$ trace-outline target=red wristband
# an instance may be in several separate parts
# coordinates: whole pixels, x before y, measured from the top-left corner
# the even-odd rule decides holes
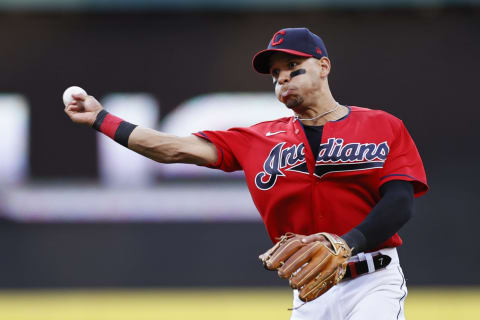
[[[120,124],[123,120],[111,114],[107,114],[104,119],[100,126],[99,131],[103,133],[113,139],[115,138],[115,134]]]
[[[128,143],[129,137],[132,132],[137,126],[125,121],[120,118],[110,114],[104,110],[99,112],[99,113],[92,127],[113,139],[124,146],[128,148]]]

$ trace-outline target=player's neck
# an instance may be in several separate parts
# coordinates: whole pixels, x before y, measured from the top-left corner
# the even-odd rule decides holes
[[[301,121],[303,124],[311,126],[320,126],[324,124],[329,121],[336,120],[344,116],[344,108],[335,100],[331,94],[327,94],[329,95],[324,95],[318,98],[315,102],[299,111],[300,112],[295,112],[297,119]]]

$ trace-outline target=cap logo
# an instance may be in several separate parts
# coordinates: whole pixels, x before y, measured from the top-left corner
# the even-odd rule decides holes
[[[316,47],[316,53],[319,54],[323,54],[322,50],[318,47]]]
[[[275,46],[280,44],[284,41],[284,37],[283,37],[286,33],[286,31],[285,30],[281,30],[274,34],[271,41],[271,46]]]

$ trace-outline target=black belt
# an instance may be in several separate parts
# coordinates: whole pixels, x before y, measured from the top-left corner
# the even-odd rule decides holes
[[[343,279],[353,279],[361,275],[369,272],[368,266],[368,262],[365,260],[361,260],[363,261],[351,262],[347,263],[346,273]],[[380,253],[376,253],[372,255],[374,267],[375,271],[385,268],[392,260],[390,256],[384,255]]]

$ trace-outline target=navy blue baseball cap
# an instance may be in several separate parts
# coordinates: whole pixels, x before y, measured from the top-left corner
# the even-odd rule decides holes
[[[318,59],[324,57],[328,57],[326,48],[321,38],[306,28],[285,28],[275,33],[269,43],[268,48],[259,52],[254,56],[252,63],[255,70],[260,73],[266,74],[270,73],[270,67],[269,62],[271,55],[277,52],[284,52],[288,54],[305,57],[314,57]]]

